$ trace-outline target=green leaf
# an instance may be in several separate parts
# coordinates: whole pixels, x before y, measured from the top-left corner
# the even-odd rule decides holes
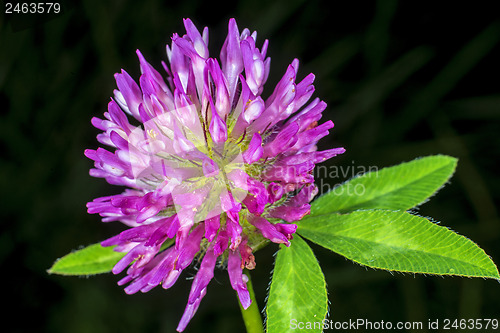
[[[98,243],[70,253],[56,261],[48,271],[49,274],[72,275],[90,275],[110,272],[113,267],[126,253],[112,251],[114,247],[103,247]]]
[[[267,320],[267,333],[279,333],[304,331],[306,323],[317,322],[316,327],[307,330],[307,332],[322,332],[322,324],[327,312],[328,302],[325,279],[318,263],[311,249],[303,239],[296,235],[288,248],[282,244],[277,255],[266,308]]]
[[[407,210],[423,203],[449,180],[456,167],[457,159],[452,157],[441,155],[437,155],[417,159],[391,167],[369,172],[348,181],[336,187],[329,192],[313,202],[310,215],[318,215],[336,212],[345,213],[361,209]]]
[[[49,274],[70,275],[90,275],[110,272],[114,266],[120,259],[124,257],[126,253],[113,251],[114,247],[102,247],[100,243],[96,243],[82,249],[74,251],[59,259],[58,259],[48,271]],[[171,246],[175,241],[175,239],[168,239],[161,245],[160,252]]]
[[[298,232],[304,237],[324,247],[342,255],[360,264],[375,268],[396,271],[430,274],[467,276],[500,279],[498,269],[488,255],[472,241],[430,221],[426,218],[399,211],[371,210],[373,211],[358,211],[348,214],[332,214],[306,218],[298,222]]]

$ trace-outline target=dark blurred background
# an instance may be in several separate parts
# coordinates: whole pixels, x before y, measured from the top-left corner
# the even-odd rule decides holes
[[[120,278],[109,274],[85,278],[52,276],[45,273],[55,259],[77,248],[101,241],[122,229],[118,224],[102,224],[97,216],[87,215],[85,205],[95,197],[118,193],[122,190],[87,175],[92,163],[82,155],[85,148],[97,148],[96,131],[90,124],[91,117],[103,115],[115,85],[113,74],[123,68],[138,80],[140,72],[135,52],[138,48],[155,67],[161,68],[160,61],[166,59],[165,47],[174,31],[183,34],[182,17],[191,17],[199,28],[209,26],[211,56],[217,56],[227,31],[228,18],[236,17],[239,27],[258,31],[258,46],[268,37],[272,68],[264,95],[268,95],[294,57],[301,59],[300,78],[314,71],[317,95],[330,105],[323,119],[332,119],[336,125],[330,136],[322,140],[321,148],[344,146],[348,152],[332,161],[339,166],[388,166],[430,154],[448,154],[459,158],[458,170],[449,184],[419,210],[420,215],[430,216],[478,243],[500,265],[500,223],[497,208],[500,183],[498,176],[500,119],[500,16],[493,2],[357,1],[284,0],[273,2],[260,0],[234,1],[228,6],[200,0],[179,2],[131,1],[63,2],[59,15],[5,14],[4,2],[0,19],[0,74],[1,214],[0,259],[2,274],[2,332],[173,332],[185,307],[194,270],[190,267],[172,290],[155,289],[149,293],[127,296],[116,283]],[[500,284],[491,280],[395,274],[363,268],[313,245],[327,279],[330,303],[330,318],[335,321],[364,318],[374,321],[423,321],[448,318],[500,318]],[[187,332],[240,332],[244,331],[236,299],[225,272],[219,271]],[[252,276],[260,307],[264,306],[276,245],[257,252],[257,267]],[[329,179],[336,184],[344,179]]]

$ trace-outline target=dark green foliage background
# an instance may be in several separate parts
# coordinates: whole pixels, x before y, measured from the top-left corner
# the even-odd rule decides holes
[[[258,30],[260,43],[269,37],[272,68],[266,95],[295,56],[301,60],[300,78],[313,71],[316,75],[316,94],[330,105],[323,119],[332,119],[336,125],[330,136],[321,141],[321,148],[344,146],[348,152],[329,162],[345,168],[392,165],[421,156],[440,153],[459,157],[459,167],[451,183],[419,211],[477,242],[500,264],[500,223],[497,207],[500,194],[498,173],[500,120],[500,18],[492,3],[460,5],[456,2],[388,1],[347,2],[311,0],[255,1],[235,1],[225,6],[207,1],[176,2],[130,1],[92,1],[64,3],[60,14],[50,16],[29,14],[4,15],[0,16],[0,82],[1,214],[0,259],[2,276],[3,332],[173,332],[186,304],[194,268],[189,268],[171,291],[158,288],[146,294],[128,296],[116,284],[119,277],[108,275],[85,278],[50,276],[45,272],[55,259],[76,248],[107,238],[123,229],[119,224],[100,224],[98,216],[86,215],[85,203],[96,197],[117,193],[121,190],[87,175],[92,163],[82,155],[85,148],[97,148],[96,131],[90,124],[91,116],[102,116],[115,85],[112,75],[123,67],[137,79],[140,71],[134,50],[139,49],[156,68],[165,57],[164,47],[173,32],[184,33],[182,17],[190,17],[200,26],[210,27],[210,50],[219,50],[225,36],[228,18],[236,17],[240,28]],[[448,318],[499,318],[500,285],[496,281],[404,275],[366,269],[313,246],[326,276],[331,304],[330,318],[336,321],[364,318],[374,321],[424,321]],[[235,297],[224,271],[219,271],[187,332],[240,332],[244,330]],[[257,267],[253,274],[254,286],[262,308],[277,246],[271,246],[257,253]],[[322,179],[324,184],[334,185],[344,178]]]

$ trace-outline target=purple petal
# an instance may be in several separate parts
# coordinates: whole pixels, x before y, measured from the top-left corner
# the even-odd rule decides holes
[[[294,101],[294,108],[292,112],[296,111],[304,105],[311,97],[315,90],[314,86],[312,84],[315,78],[314,74],[311,73],[302,80],[301,82],[296,85],[296,95]]]
[[[300,207],[284,206],[280,206],[273,209],[269,212],[270,216],[277,218],[282,219],[288,222],[293,222],[301,220],[304,216],[310,213],[310,204],[305,204]]]
[[[169,237],[171,233],[172,224],[174,224],[177,217],[176,215],[169,217],[160,220],[153,223],[158,226],[150,236],[148,240],[145,244],[147,246],[155,246],[160,245],[168,238],[173,238]]]
[[[112,100],[112,101],[108,103],[108,111],[112,121],[122,129],[128,135],[135,128],[131,125],[130,125],[126,116],[115,101]]]
[[[281,120],[280,113],[286,110],[286,109],[293,100],[295,96],[295,85],[296,71],[293,64],[289,65],[285,74],[277,85],[273,93],[266,101],[266,108],[262,114],[250,127],[252,132],[258,132],[263,130],[272,126]]]
[[[326,150],[314,153],[314,163],[320,163],[331,158],[340,154],[343,154],[346,150],[343,148],[335,148],[327,150]]]
[[[272,141],[264,145],[264,152],[263,156],[268,157],[275,156],[291,147],[296,143],[297,139],[296,135],[299,129],[298,124],[294,123],[290,123],[283,128]]]
[[[170,49],[167,45],[167,54],[169,55],[169,59],[171,66],[172,71],[178,80],[178,84],[175,85],[177,89],[181,89],[185,94],[187,91],[189,75],[189,68],[188,59],[183,53],[178,46],[173,42]],[[171,39],[178,38],[178,34],[173,34],[175,35]]]
[[[214,247],[214,254],[218,256],[222,254],[228,247],[229,237],[226,230],[220,230],[217,236]]]
[[[159,85],[164,92],[169,91],[169,90],[163,78],[159,72],[147,62],[142,54],[139,50],[135,50],[140,62],[141,72],[151,79],[150,80]]]
[[[148,261],[157,253],[158,249],[147,247],[141,244],[138,244],[131,250],[114,266],[112,270],[113,274],[118,274],[121,272],[130,264],[135,260],[137,261],[133,264],[137,267]]]
[[[184,25],[188,36],[192,43],[194,48],[200,57],[204,58],[208,58],[209,54],[209,52],[206,44],[198,30],[191,20],[188,18],[184,20]],[[208,35],[209,34],[205,33],[207,37],[208,39]]]
[[[287,205],[297,207],[299,207],[307,203],[311,202],[313,198],[317,195],[318,191],[318,189],[315,184],[311,184],[306,186],[302,187],[301,191],[292,198],[287,204]]]
[[[271,203],[271,204],[279,200],[280,200],[284,193],[283,186],[277,183],[272,182],[268,185],[267,189],[269,194],[269,203]]]
[[[241,49],[245,70],[247,84],[248,84],[253,94],[257,95],[260,91],[261,85],[265,74],[264,72],[265,70],[263,61],[260,57],[260,53],[255,49],[255,41],[250,37],[249,37],[241,42]]]
[[[132,78],[126,71],[122,69],[121,75],[120,73],[115,74],[115,78],[118,88],[122,95],[125,101],[129,111],[136,119],[140,119],[138,111],[138,106],[142,100],[142,94],[140,89],[136,82]]]
[[[298,150],[308,144],[315,143],[320,139],[328,134],[328,130],[334,127],[334,123],[330,120],[318,126],[300,133],[298,136],[298,139],[295,144],[292,148],[294,150]]]
[[[263,217],[258,217],[254,216],[253,218],[249,219],[249,222],[257,228],[262,234],[266,238],[270,240],[275,243],[282,243],[289,247],[290,244],[288,238],[276,229],[277,228]]]
[[[216,216],[210,218],[206,220],[204,224],[205,228],[205,238],[210,242],[212,242],[220,228],[220,215],[216,215]]]
[[[196,253],[200,251],[200,245],[202,237],[204,233],[204,225],[199,225],[191,232],[186,240],[183,247],[180,249],[180,253],[177,262],[177,269],[181,270],[187,267],[192,261]]]
[[[295,224],[290,224],[280,223],[276,223],[275,226],[277,230],[285,235],[288,239],[292,239],[293,237],[292,235],[296,232],[297,228],[297,225]]]
[[[235,220],[238,216],[239,215],[232,213],[234,212],[227,212],[228,218],[226,222],[226,227],[230,236],[231,240],[231,244],[230,249],[234,250],[238,247],[241,242],[242,238],[241,234],[243,230],[240,224],[236,221]]]
[[[253,95],[244,78],[241,74],[240,76],[241,92],[236,106],[233,112],[234,116],[238,116],[236,123],[235,123],[231,133],[231,137],[238,138],[246,131],[249,126],[248,118],[250,120],[258,117],[263,111],[263,102],[261,98],[258,98]],[[255,104],[249,112],[251,112],[245,116],[245,112],[253,101],[255,101]],[[259,131],[254,131],[251,133],[258,132]]]
[[[214,96],[211,95],[212,99],[215,99],[215,108],[220,116],[221,118],[225,118],[230,113],[231,109],[231,103],[229,99],[229,93],[227,87],[226,79],[216,59],[207,59],[207,71],[205,77],[205,86],[208,87],[210,82],[208,75],[209,73],[211,77],[216,90]]]
[[[193,281],[186,308],[177,328],[177,332],[182,332],[193,317],[197,310],[201,301],[205,295],[207,287],[214,275],[214,270],[217,258],[217,256],[213,254],[212,248],[209,247],[200,265],[200,267]]]
[[[244,111],[243,112],[243,119],[247,122],[245,123],[249,124],[259,117],[263,112],[265,108],[265,104],[261,97],[257,97],[257,98],[251,101],[248,102],[246,106]]]
[[[216,111],[215,106],[211,103],[212,113],[212,117],[209,129],[211,136],[214,142],[219,143],[225,142],[227,139],[227,129],[226,124],[220,117]]]
[[[263,213],[266,206],[270,201],[268,192],[264,184],[260,182],[256,181],[251,181],[254,179],[249,177],[248,182],[248,194],[246,198],[245,198],[243,202],[248,210],[253,214],[260,215]]]
[[[246,164],[251,164],[257,161],[263,157],[264,151],[262,147],[262,138],[260,134],[255,132],[249,144],[248,148],[243,154],[243,158]]]
[[[243,60],[241,54],[239,32],[236,22],[233,18],[229,20],[227,37],[221,50],[220,57],[223,71],[228,82],[228,91],[232,103],[234,98],[239,75],[243,70]]]
[[[232,288],[237,292],[240,302],[243,308],[246,309],[251,305],[250,295],[247,289],[244,279],[242,271],[242,261],[239,253],[234,251],[229,251],[228,262],[228,272]]]

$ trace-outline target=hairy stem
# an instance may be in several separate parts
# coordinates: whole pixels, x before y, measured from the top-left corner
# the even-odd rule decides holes
[[[262,320],[259,309],[257,304],[249,271],[246,268],[243,273],[248,277],[247,288],[249,292],[251,300],[251,305],[245,310],[242,306],[238,299],[238,301],[247,333],[264,333],[263,325]]]

